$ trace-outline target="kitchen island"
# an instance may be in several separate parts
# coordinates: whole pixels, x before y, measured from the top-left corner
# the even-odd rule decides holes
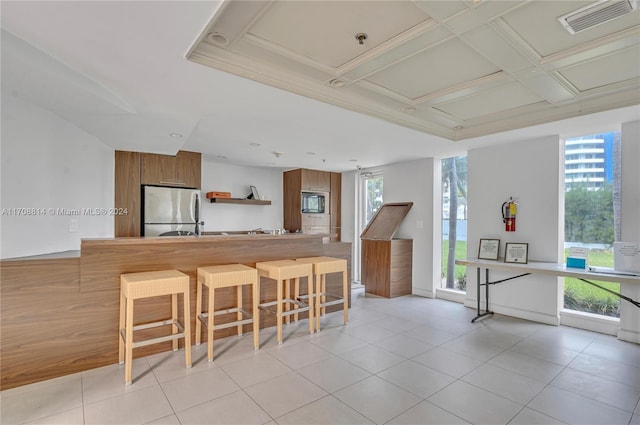
[[[190,275],[192,330],[195,322],[196,270],[201,266],[236,263],[254,266],[256,262],[317,256],[329,256],[347,259],[350,277],[351,257],[351,243],[323,243],[323,235],[286,234],[282,235],[256,234],[189,237],[142,237],[81,240],[81,250],[58,255],[6,260],[0,262],[2,276],[1,295],[1,334],[2,360],[0,372],[3,390],[14,387],[115,363],[118,359],[118,322],[120,274],[155,270],[176,269]],[[170,306],[166,299],[147,299],[136,304],[136,322],[150,322],[170,315]],[[235,301],[233,289],[216,291],[216,309],[231,307]],[[171,350],[171,342],[135,349],[134,357]],[[275,284],[266,281],[261,287],[261,301],[275,298]],[[329,275],[327,280],[328,292],[341,293],[341,277]],[[262,312],[260,327],[275,326],[275,318]],[[234,327],[216,331],[216,339],[231,335],[236,332]],[[243,303],[250,305],[249,292],[245,291]],[[301,290],[307,287],[301,283]]]

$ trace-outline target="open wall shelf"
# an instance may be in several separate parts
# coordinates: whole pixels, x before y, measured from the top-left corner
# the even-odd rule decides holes
[[[256,205],[271,205],[271,201],[269,200],[243,199],[245,198],[209,198],[211,203],[223,203]]]

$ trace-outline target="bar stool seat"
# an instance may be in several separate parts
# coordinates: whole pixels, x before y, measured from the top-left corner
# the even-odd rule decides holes
[[[343,304],[344,325],[348,323],[348,305],[349,287],[347,277],[347,262],[345,259],[322,256],[318,257],[309,257],[296,259],[296,262],[312,264],[315,278],[315,304],[316,332],[320,332],[320,319],[321,315],[325,315],[327,306]],[[342,273],[342,295],[331,294],[326,292],[326,275],[330,273]]]
[[[282,344],[282,331],[283,319],[286,317],[289,321],[289,316],[294,315],[294,320],[297,320],[299,313],[306,311],[309,313],[309,332],[311,335],[314,331],[314,308],[310,305],[299,300],[299,279],[302,277],[307,277],[309,294],[313,293],[313,269],[311,264],[300,263],[293,260],[279,260],[275,261],[263,262],[256,263],[256,267],[259,277],[267,278],[276,281],[276,286],[277,298],[273,301],[259,304],[260,309],[273,313],[271,307],[276,306],[277,330],[277,340],[278,344]],[[294,293],[292,298],[290,284],[294,280]],[[293,306],[293,311],[289,308]]]
[[[187,369],[191,367],[191,345],[189,293],[189,276],[177,270],[156,271],[124,274],[120,275],[120,283],[119,350],[119,364],[125,363],[125,384],[129,385],[132,381],[131,375],[132,369],[132,352],[134,348],[158,343],[173,340],[173,351],[178,349],[178,338],[184,338],[185,346],[185,361]],[[171,295],[172,317],[169,319],[133,326],[134,300],[166,295]],[[164,336],[133,342],[133,331],[168,325],[173,326],[171,335]],[[177,297],[181,293],[183,297],[183,326],[178,321],[178,314]]]
[[[213,361],[213,352],[214,330],[237,326],[237,335],[243,335],[243,325],[253,323],[254,350],[259,349],[259,313],[258,308],[259,298],[258,277],[256,269],[240,264],[216,265],[197,268],[196,342],[196,346],[201,344],[201,328],[203,323],[207,330],[207,355],[208,361]],[[236,287],[236,307],[215,311],[215,289],[225,288],[228,287]],[[243,288],[246,284],[252,287],[252,313],[247,312],[243,307]],[[214,316],[236,313],[236,321],[215,325]],[[206,286],[209,292],[207,313],[202,311],[203,290]]]

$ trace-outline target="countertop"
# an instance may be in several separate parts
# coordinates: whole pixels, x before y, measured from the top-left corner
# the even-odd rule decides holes
[[[263,241],[267,240],[298,239],[314,239],[327,237],[330,235],[317,234],[287,233],[282,235],[262,234],[257,234],[253,235],[243,234],[214,235],[190,236],[136,237],[103,238],[101,239],[82,239],[82,246],[105,245],[141,245],[151,244],[155,245],[159,244],[192,243],[210,243],[220,241],[241,241],[258,240]]]

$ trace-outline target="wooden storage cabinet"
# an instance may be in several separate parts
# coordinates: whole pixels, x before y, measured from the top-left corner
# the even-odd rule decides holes
[[[329,193],[331,190],[331,173],[317,170],[302,169],[301,176],[302,180],[301,182],[302,190],[326,192]]]
[[[304,234],[328,234],[330,229],[330,216],[327,214],[302,214],[302,230]]]
[[[362,280],[365,284],[366,292],[379,296],[390,298],[411,294],[412,290],[412,239],[394,239],[389,241],[379,240],[362,240]]]
[[[401,203],[383,204],[371,220],[361,235],[361,273],[366,292],[372,294],[389,298],[411,294],[412,290],[412,239],[393,239],[402,221],[412,206],[411,202]]]
[[[201,161],[201,154],[192,152],[179,151],[176,156],[164,155],[145,153],[141,154],[141,184],[194,188],[200,189]]]

